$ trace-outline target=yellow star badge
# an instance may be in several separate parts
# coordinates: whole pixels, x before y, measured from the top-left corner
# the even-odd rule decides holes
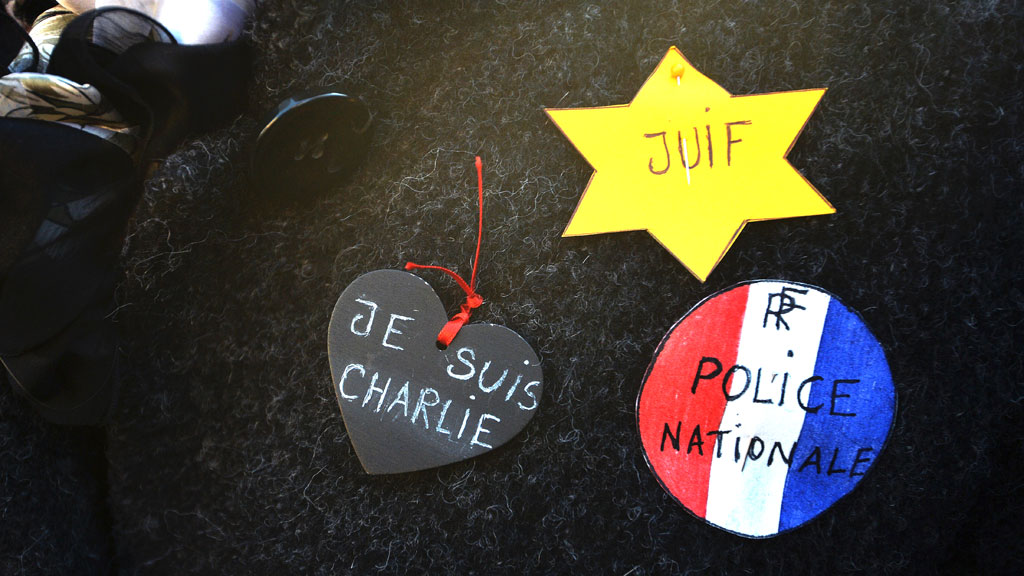
[[[741,96],[734,96],[693,67],[676,47],[672,47],[629,104],[594,108],[546,109],[547,113],[595,170],[563,237],[645,229],[703,282],[727,251],[747,222],[834,213],[835,209],[785,158],[826,89],[819,89]]]

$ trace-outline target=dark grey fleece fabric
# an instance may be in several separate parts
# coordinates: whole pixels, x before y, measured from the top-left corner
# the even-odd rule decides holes
[[[1021,3],[1012,1],[680,1],[366,2],[267,0],[250,32],[256,59],[247,112],[217,131],[187,141],[149,178],[124,248],[116,316],[122,340],[121,393],[109,426],[88,433],[45,426],[6,388],[0,395],[0,571],[6,573],[249,574],[1015,574],[1023,568],[1024,365],[1020,355],[1024,301],[1024,147]],[[822,286],[859,311],[887,353],[900,403],[889,443],[857,489],[817,519],[777,538],[750,541],[706,525],[675,503],[647,468],[636,429],[635,406],[639,385],[658,343],[674,322],[703,298],[733,283],[774,277]],[[672,44],[700,70],[736,95],[826,86],[827,93],[788,158],[838,209],[834,215],[751,223],[703,285],[643,231],[563,239],[561,235],[593,170],[543,113],[543,108],[626,104]],[[476,237],[475,154],[484,158],[485,224],[475,320],[505,325],[525,337],[541,358],[545,383],[539,411],[520,436],[485,456],[428,471],[390,476],[367,476],[353,453],[331,384],[326,345],[329,315],[340,292],[363,272],[418,262],[449,266],[468,276]],[[330,87],[362,97],[375,114],[376,132],[363,168],[346,184],[299,197],[286,189],[268,203],[246,173],[262,114],[289,94]],[[452,313],[464,297],[443,274],[422,273]]]

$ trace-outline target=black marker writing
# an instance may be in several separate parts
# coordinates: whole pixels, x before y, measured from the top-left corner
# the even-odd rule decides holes
[[[706,167],[710,169],[714,168],[712,124],[705,124],[703,132],[698,125],[686,130],[676,130],[674,147],[679,159],[679,164],[689,170],[699,167],[706,151]],[[673,164],[668,140],[673,137],[667,130],[642,134],[644,138],[658,140],[655,151],[648,157],[648,172],[657,175],[664,175],[668,173]],[[744,141],[736,136],[739,132],[738,127],[753,125],[751,120],[732,121],[720,124],[726,142],[727,166],[732,166],[732,154],[734,145]],[[692,129],[692,142],[688,139]]]
[[[806,308],[796,303],[796,300],[793,294],[798,294],[803,295],[808,293],[808,289],[799,289],[791,287],[783,287],[780,292],[769,294],[768,304],[765,311],[762,328],[767,327],[769,316],[775,316],[775,327],[778,331],[782,326],[788,331],[789,325],[782,316],[790,313],[795,310],[805,310]],[[773,303],[777,303],[777,307],[773,309]]]

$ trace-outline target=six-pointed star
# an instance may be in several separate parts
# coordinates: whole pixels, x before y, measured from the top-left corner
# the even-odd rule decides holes
[[[546,109],[548,114],[595,170],[563,237],[645,229],[702,281],[708,277],[747,222],[834,213],[834,208],[785,158],[826,89],[819,89],[741,96],[734,96],[701,73],[673,46],[629,104],[594,108]]]

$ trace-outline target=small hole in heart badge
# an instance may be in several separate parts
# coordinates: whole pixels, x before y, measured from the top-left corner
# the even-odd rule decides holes
[[[345,289],[337,301],[330,323],[328,349],[334,389],[353,448],[367,473],[376,474],[410,472],[449,464],[484,454],[504,444],[525,427],[538,408],[542,390],[542,373],[537,355],[526,341],[507,327],[482,323],[467,324],[474,309],[484,302],[475,289],[483,225],[482,162],[477,157],[479,232],[470,283],[449,268],[408,263],[405,270],[425,269],[442,271],[451,276],[467,295],[458,312],[450,320],[432,287],[417,275],[397,270],[377,270],[360,276]]]

